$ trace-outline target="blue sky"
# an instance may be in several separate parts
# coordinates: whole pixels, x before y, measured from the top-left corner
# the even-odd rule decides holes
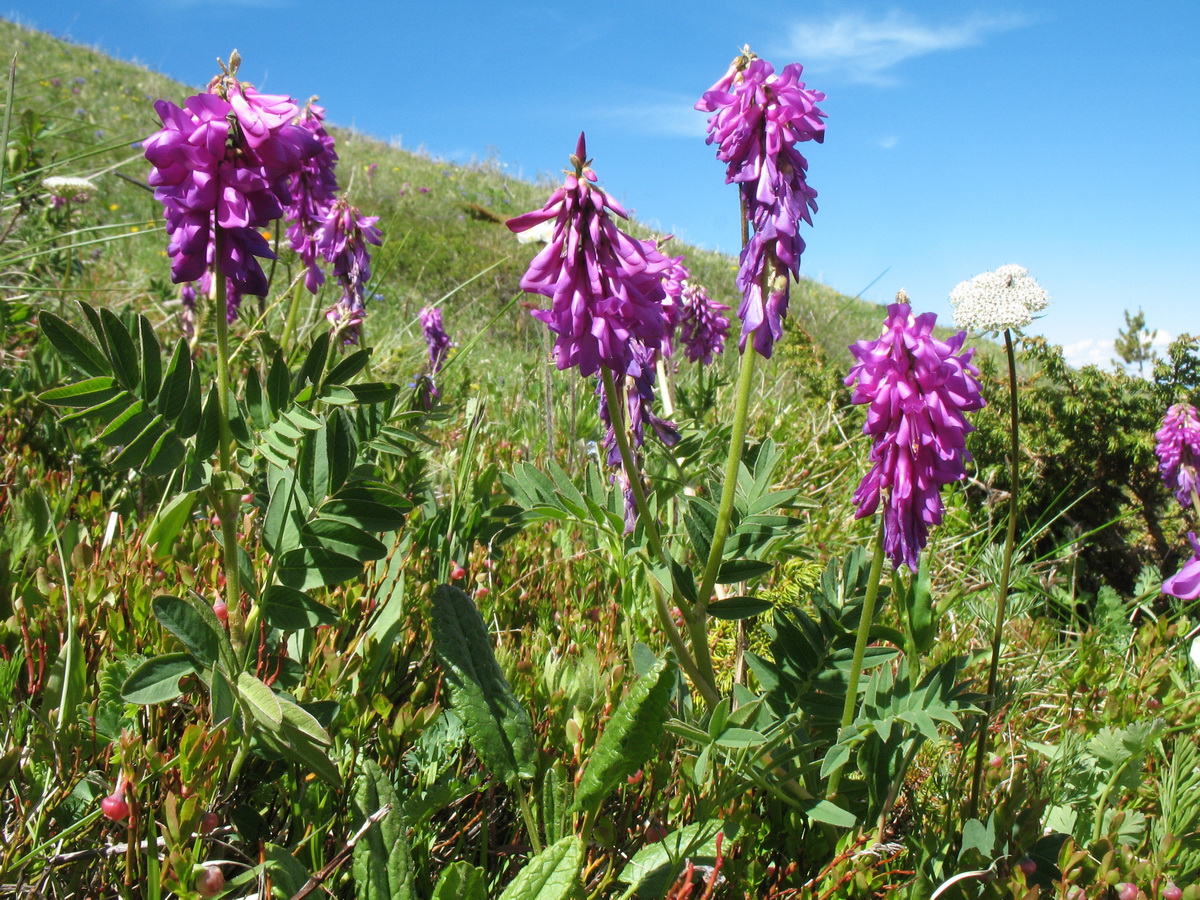
[[[1023,264],[1050,291],[1052,306],[1030,330],[1065,346],[1073,360],[1107,362],[1125,309],[1145,309],[1148,325],[1170,336],[1200,332],[1200,291],[1194,274],[1200,249],[1200,2],[1164,0],[1132,7],[1103,0],[977,4],[942,2],[614,2],[575,5],[495,2],[318,2],[311,0],[118,0],[7,2],[7,17],[144,64],[191,85],[203,85],[234,46],[243,56],[242,76],[265,90],[304,99],[318,93],[332,121],[458,163],[492,155],[526,178],[559,172],[583,129],[602,183],[641,218],[690,242],[735,253],[738,239],[736,195],[704,140],[704,116],[691,107],[744,43],[777,66],[801,61],[808,86],[826,92],[827,139],[804,147],[819,206],[801,271],[846,293],[885,303],[903,286],[917,308],[950,319],[947,295],[957,282],[1009,262]]]

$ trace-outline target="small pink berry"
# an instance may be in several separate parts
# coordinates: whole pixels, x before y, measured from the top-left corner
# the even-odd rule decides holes
[[[994,769],[998,769],[1002,767],[1004,761],[1002,756],[998,755],[994,755],[989,760],[989,766]]]
[[[195,881],[195,889],[202,897],[210,897],[215,896],[223,890],[225,883],[225,877],[222,870],[216,866],[206,866]]]
[[[1126,882],[1118,885],[1118,896],[1119,900],[1137,900],[1140,892],[1136,884],[1130,882]]]
[[[482,598],[487,597],[489,593],[489,589],[485,586],[479,586],[475,591],[475,598]]]
[[[220,819],[215,812],[208,811],[201,817],[200,830],[202,834],[209,834],[215,830],[220,826]]]
[[[450,577],[452,581],[458,581],[464,579],[466,576],[466,570],[461,566],[454,564],[454,565],[450,573]]]
[[[213,612],[220,622],[224,625],[228,626],[228,609],[226,603],[218,599],[212,606]]]
[[[1032,875],[1036,872],[1038,867],[1036,861],[1029,857],[1024,857],[1018,862],[1018,866],[1025,875],[1028,876]]]
[[[129,816],[130,810],[128,803],[121,797],[116,794],[104,798],[101,802],[101,809],[104,816],[113,821],[121,821],[125,819]]]
[[[637,785],[643,780],[643,770],[639,769],[632,775],[628,776],[627,781],[629,785]]]
[[[1183,893],[1182,889],[1180,888],[1171,881],[1162,891],[1162,896],[1163,900],[1181,900]]]

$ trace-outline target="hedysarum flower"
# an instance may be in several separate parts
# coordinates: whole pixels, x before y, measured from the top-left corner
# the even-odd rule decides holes
[[[904,564],[915,572],[931,526],[941,524],[944,508],[940,491],[942,486],[963,479],[969,454],[965,451],[965,435],[973,430],[963,413],[985,406],[975,368],[970,362],[974,349],[961,352],[965,331],[943,342],[932,335],[937,316],[928,312],[914,318],[906,301],[888,306],[888,317],[879,339],[859,342],[849,348],[857,361],[844,382],[855,385],[851,402],[869,405],[864,431],[874,439],[869,458],[873,465],[854,494],[858,518],[870,515],[883,503],[884,548],[895,568]]]
[[[427,307],[420,310],[419,315],[422,331],[428,347],[431,378],[439,373],[444,364],[452,343],[444,327],[442,312],[438,307],[431,308]]]
[[[1014,264],[1006,264],[993,271],[982,273],[967,281],[960,282],[951,292],[950,301],[954,309],[955,324],[961,328],[983,332],[998,332],[1007,329],[1020,329],[1030,324],[1037,313],[1045,309],[1049,301],[1048,294],[1024,267]]]
[[[682,297],[681,338],[684,345],[686,358],[694,362],[698,361],[705,365],[711,364],[714,354],[721,354],[730,322],[722,313],[730,308],[711,300],[703,286],[689,281],[685,285]]]
[[[727,163],[726,182],[739,184],[746,219],[754,234],[741,251],[738,284],[744,298],[738,313],[744,324],[739,346],[744,353],[747,336],[753,336],[753,346],[763,357],[771,357],[774,342],[782,337],[782,319],[786,314],[789,295],[789,277],[798,279],[800,258],[806,245],[798,233],[801,220],[811,225],[811,212],[816,210],[816,192],[806,182],[807,161],[794,147],[799,141],[823,141],[825,113],[816,106],[826,95],[809,89],[799,79],[803,66],[789,63],[777,76],[772,66],[746,49],[734,60],[726,74],[705,93],[694,108],[714,114],[708,119],[708,144],[718,144],[717,158]]]
[[[365,284],[371,278],[370,259],[366,244],[380,246],[383,237],[375,224],[379,217],[365,217],[342,197],[333,204],[315,237],[316,246],[326,260],[331,263],[334,275],[342,289],[344,295],[326,313],[326,317],[342,337],[344,343],[357,343],[361,324],[365,316]]]
[[[1188,537],[1195,551],[1191,559],[1184,565],[1182,569],[1163,583],[1162,592],[1180,599],[1189,600],[1200,598],[1200,545],[1194,533],[1189,533]]]
[[[1200,419],[1195,408],[1188,404],[1180,403],[1170,407],[1163,421],[1162,427],[1156,432],[1156,453],[1163,479],[1168,488],[1173,491],[1180,504],[1186,507],[1191,505],[1200,487],[1197,470],[1200,465]]]
[[[289,97],[259,94],[252,86],[237,81],[235,59],[227,73],[214,79],[207,92],[186,99],[183,108],[162,99],[154,104],[164,127],[143,142],[145,157],[154,165],[149,180],[164,207],[174,282],[196,281],[211,262],[243,294],[265,295],[267,282],[258,259],[275,257],[258,230],[282,215],[283,206],[290,202],[288,178],[322,147],[312,132],[291,123],[299,109]],[[216,241],[216,229],[222,232],[222,240]],[[219,255],[209,250],[216,243]]]
[[[324,275],[317,262],[318,250],[315,237],[335,201],[339,188],[334,170],[338,160],[333,138],[326,131],[323,124],[325,109],[315,103],[315,96],[308,103],[297,121],[299,126],[311,132],[320,144],[320,151],[305,161],[291,179],[290,186],[292,199],[284,211],[290,223],[287,233],[291,246],[306,267],[305,286],[314,294],[324,282]]]
[[[661,275],[670,263],[661,253],[618,229],[608,212],[627,219],[625,211],[599,187],[587,156],[583,133],[571,159],[574,169],[541,209],[508,220],[507,227],[517,234],[554,219],[553,237],[531,263],[520,283],[523,290],[550,298],[550,309],[532,312],[556,337],[553,352],[558,369],[577,366],[584,376],[595,374],[602,364],[619,377],[629,371],[632,354],[631,343],[636,340],[648,347],[660,347],[666,331]]]

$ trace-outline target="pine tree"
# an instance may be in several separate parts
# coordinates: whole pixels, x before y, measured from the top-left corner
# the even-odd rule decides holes
[[[1154,355],[1151,351],[1153,332],[1146,328],[1144,312],[1139,308],[1137,315],[1131,315],[1127,309],[1124,313],[1125,328],[1120,331],[1114,342],[1114,348],[1120,359],[1126,364],[1137,364],[1139,375],[1144,374],[1144,364],[1153,360]]]

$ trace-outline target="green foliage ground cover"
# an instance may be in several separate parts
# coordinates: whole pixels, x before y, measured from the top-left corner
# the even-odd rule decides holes
[[[688,690],[654,614],[644,533],[622,534],[622,502],[591,450],[603,435],[590,387],[546,364],[548,341],[516,285],[532,253],[501,222],[542,204],[547,188],[509,177],[496,159],[459,167],[337,130],[342,187],[383,229],[365,335],[371,358],[325,353],[323,296],[305,305],[294,343],[279,346],[285,291],[300,267],[285,250],[262,309],[247,308],[231,330],[245,479],[236,508],[240,576],[261,610],[244,648],[211,614],[227,579],[203,455],[210,430],[189,398],[167,408],[168,384],[188,373],[158,205],[142,185],[147,167],[135,143],[158,127],[150,103],[191,93],[164,77],[2,22],[0,47],[17,58],[0,220],[0,692],[0,892],[21,896],[197,896],[205,866],[221,866],[229,896],[489,897],[662,896],[792,897],[907,896],[948,896],[1113,896],[1124,881],[1157,898],[1171,881],[1200,897],[1196,666],[1187,660],[1196,610],[1159,596],[1161,578],[1179,566],[1189,524],[1154,473],[1152,434],[1167,403],[1197,399],[1196,343],[1184,337],[1150,379],[1065,367],[1057,350],[1030,343],[1023,361],[1022,541],[980,811],[965,809],[1007,493],[1004,381],[989,361],[969,483],[948,492],[949,516],[929,547],[923,578],[886,583],[855,734],[840,734],[836,722],[866,581],[870,523],[855,523],[851,495],[865,468],[860,416],[842,383],[848,342],[877,335],[882,311],[806,281],[793,294],[789,334],[773,360],[760,366],[728,586],[729,603],[711,638],[724,699],[710,708]],[[646,460],[671,545],[686,564],[698,553],[726,444],[734,363],[731,353],[705,374],[683,365],[673,378],[684,442]],[[82,376],[116,379],[90,389],[116,395],[124,372],[128,404],[149,403],[179,440],[183,462],[68,421]],[[438,303],[458,346],[439,382],[442,404],[426,411],[407,386],[426,366],[416,311]],[[734,308],[733,259],[680,247],[694,276]],[[48,175],[93,175],[98,191],[86,204],[51,210],[40,182]],[[110,822],[99,803],[126,777],[132,816]],[[210,331],[194,348],[198,384],[214,378]],[[829,772],[850,760],[844,789],[829,792]],[[119,372],[126,342],[136,358]]]

